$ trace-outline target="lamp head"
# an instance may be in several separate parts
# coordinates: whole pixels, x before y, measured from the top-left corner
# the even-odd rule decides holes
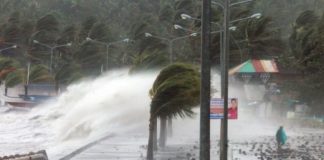
[[[71,41],[70,43],[65,44],[68,46],[72,46],[72,45]]]
[[[17,45],[13,45],[12,48],[17,48],[18,46]]]
[[[131,39],[127,38],[122,41],[128,43],[130,40]]]
[[[234,31],[238,28],[235,26],[231,26],[233,27],[229,27],[229,30]]]
[[[33,43],[40,43],[36,40],[33,40]]]
[[[189,35],[194,37],[198,35],[197,33],[192,33]]]
[[[186,19],[192,19],[192,17],[190,15],[184,14],[179,15],[181,16],[181,18],[185,20]]]
[[[146,32],[145,35],[145,37],[152,37],[152,34]]]
[[[183,27],[177,24],[175,24],[174,27],[176,29],[182,29]]]
[[[91,41],[93,40],[89,37],[86,37],[86,41]]]
[[[257,19],[261,18],[262,14],[260,13],[256,13],[252,15],[251,14],[251,18],[257,18]]]

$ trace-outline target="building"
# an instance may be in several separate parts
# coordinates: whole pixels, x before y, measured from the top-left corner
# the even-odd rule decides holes
[[[27,107],[34,106],[44,101],[54,97],[56,96],[56,91],[55,86],[54,84],[42,83],[35,83],[27,85],[20,84],[10,88],[7,88],[3,82],[0,86],[0,97],[1,105],[7,105],[15,107]]]

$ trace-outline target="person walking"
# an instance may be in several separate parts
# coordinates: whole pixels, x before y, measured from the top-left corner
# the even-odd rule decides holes
[[[282,146],[283,145],[285,144],[287,140],[287,136],[284,130],[283,126],[279,126],[281,127],[277,130],[276,135],[276,139],[278,147],[278,150],[280,150]]]

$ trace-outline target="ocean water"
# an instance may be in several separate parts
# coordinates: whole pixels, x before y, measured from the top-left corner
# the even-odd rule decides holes
[[[86,143],[105,135],[114,134],[125,133],[131,130],[137,130],[146,133],[148,125],[149,109],[150,99],[148,93],[156,77],[157,73],[146,73],[134,75],[129,75],[127,69],[111,71],[97,78],[89,78],[69,86],[67,90],[55,100],[49,101],[33,108],[21,108],[1,107],[0,112],[0,155],[6,155],[20,153],[25,153],[38,150],[45,149],[54,156],[69,147],[73,150]]]

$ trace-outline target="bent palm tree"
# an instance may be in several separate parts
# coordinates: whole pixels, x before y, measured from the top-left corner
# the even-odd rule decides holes
[[[147,157],[148,160],[153,160],[153,135],[155,122],[158,116],[160,117],[163,125],[161,129],[160,141],[162,148],[165,144],[166,138],[166,119],[169,117],[173,118],[179,116],[182,118],[187,116],[191,118],[194,114],[192,107],[199,104],[200,86],[200,74],[192,65],[186,64],[175,63],[164,68],[160,73],[155,81],[151,90],[150,89],[150,94],[152,98],[151,105],[150,114],[149,139]]]

